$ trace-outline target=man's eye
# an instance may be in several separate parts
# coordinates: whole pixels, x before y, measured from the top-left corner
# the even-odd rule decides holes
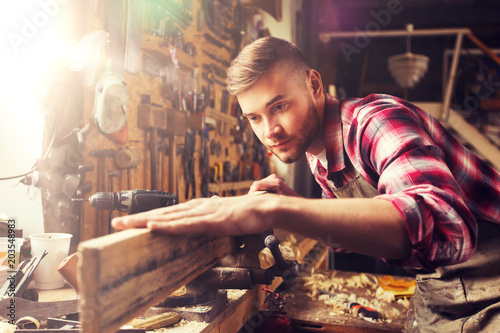
[[[251,122],[256,122],[258,119],[259,118],[255,116],[253,117],[247,117],[247,119]]]
[[[283,103],[284,104],[279,104],[275,106],[275,111],[280,111],[284,108],[285,104]]]

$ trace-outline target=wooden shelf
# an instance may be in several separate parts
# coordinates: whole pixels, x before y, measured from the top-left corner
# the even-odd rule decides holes
[[[207,107],[205,110],[205,115],[208,117],[214,118],[215,120],[222,121],[228,123],[233,126],[239,125],[238,124],[238,120],[236,117],[226,114],[220,112],[216,112],[214,109]]]
[[[244,181],[237,182],[217,183],[209,183],[208,190],[213,193],[219,193],[227,191],[237,191],[237,192],[249,189],[255,180],[248,180]]]
[[[141,48],[144,50],[152,50],[160,53],[169,58],[170,56],[169,44],[161,37],[148,34],[143,34],[141,41]],[[182,50],[183,49],[176,48],[176,53],[180,68],[188,70],[192,70],[197,67],[195,57],[191,56]]]

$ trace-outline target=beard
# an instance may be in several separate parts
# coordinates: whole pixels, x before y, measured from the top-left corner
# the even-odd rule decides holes
[[[295,146],[288,151],[282,152],[276,152],[268,146],[268,149],[284,163],[289,164],[293,163],[299,160],[305,153],[320,131],[320,120],[317,111],[317,109],[313,102],[311,97],[307,94],[308,102],[308,109],[306,118],[303,124],[296,134],[290,136],[286,139],[294,139],[296,142]]]

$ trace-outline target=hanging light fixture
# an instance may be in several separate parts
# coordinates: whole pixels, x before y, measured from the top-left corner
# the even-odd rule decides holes
[[[411,43],[411,34],[413,31],[413,24],[406,24],[407,36],[407,53],[395,55],[388,58],[388,66],[391,74],[399,86],[403,88],[413,88],[421,79],[425,74],[428,67],[429,59],[426,55],[413,54],[410,47]]]

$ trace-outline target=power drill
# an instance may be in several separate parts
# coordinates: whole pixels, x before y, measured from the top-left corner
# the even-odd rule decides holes
[[[94,208],[105,210],[116,210],[132,214],[143,212],[158,208],[177,204],[177,195],[175,194],[154,190],[132,190],[116,192],[98,192],[94,194],[87,199],[73,198],[72,201],[88,201]]]

